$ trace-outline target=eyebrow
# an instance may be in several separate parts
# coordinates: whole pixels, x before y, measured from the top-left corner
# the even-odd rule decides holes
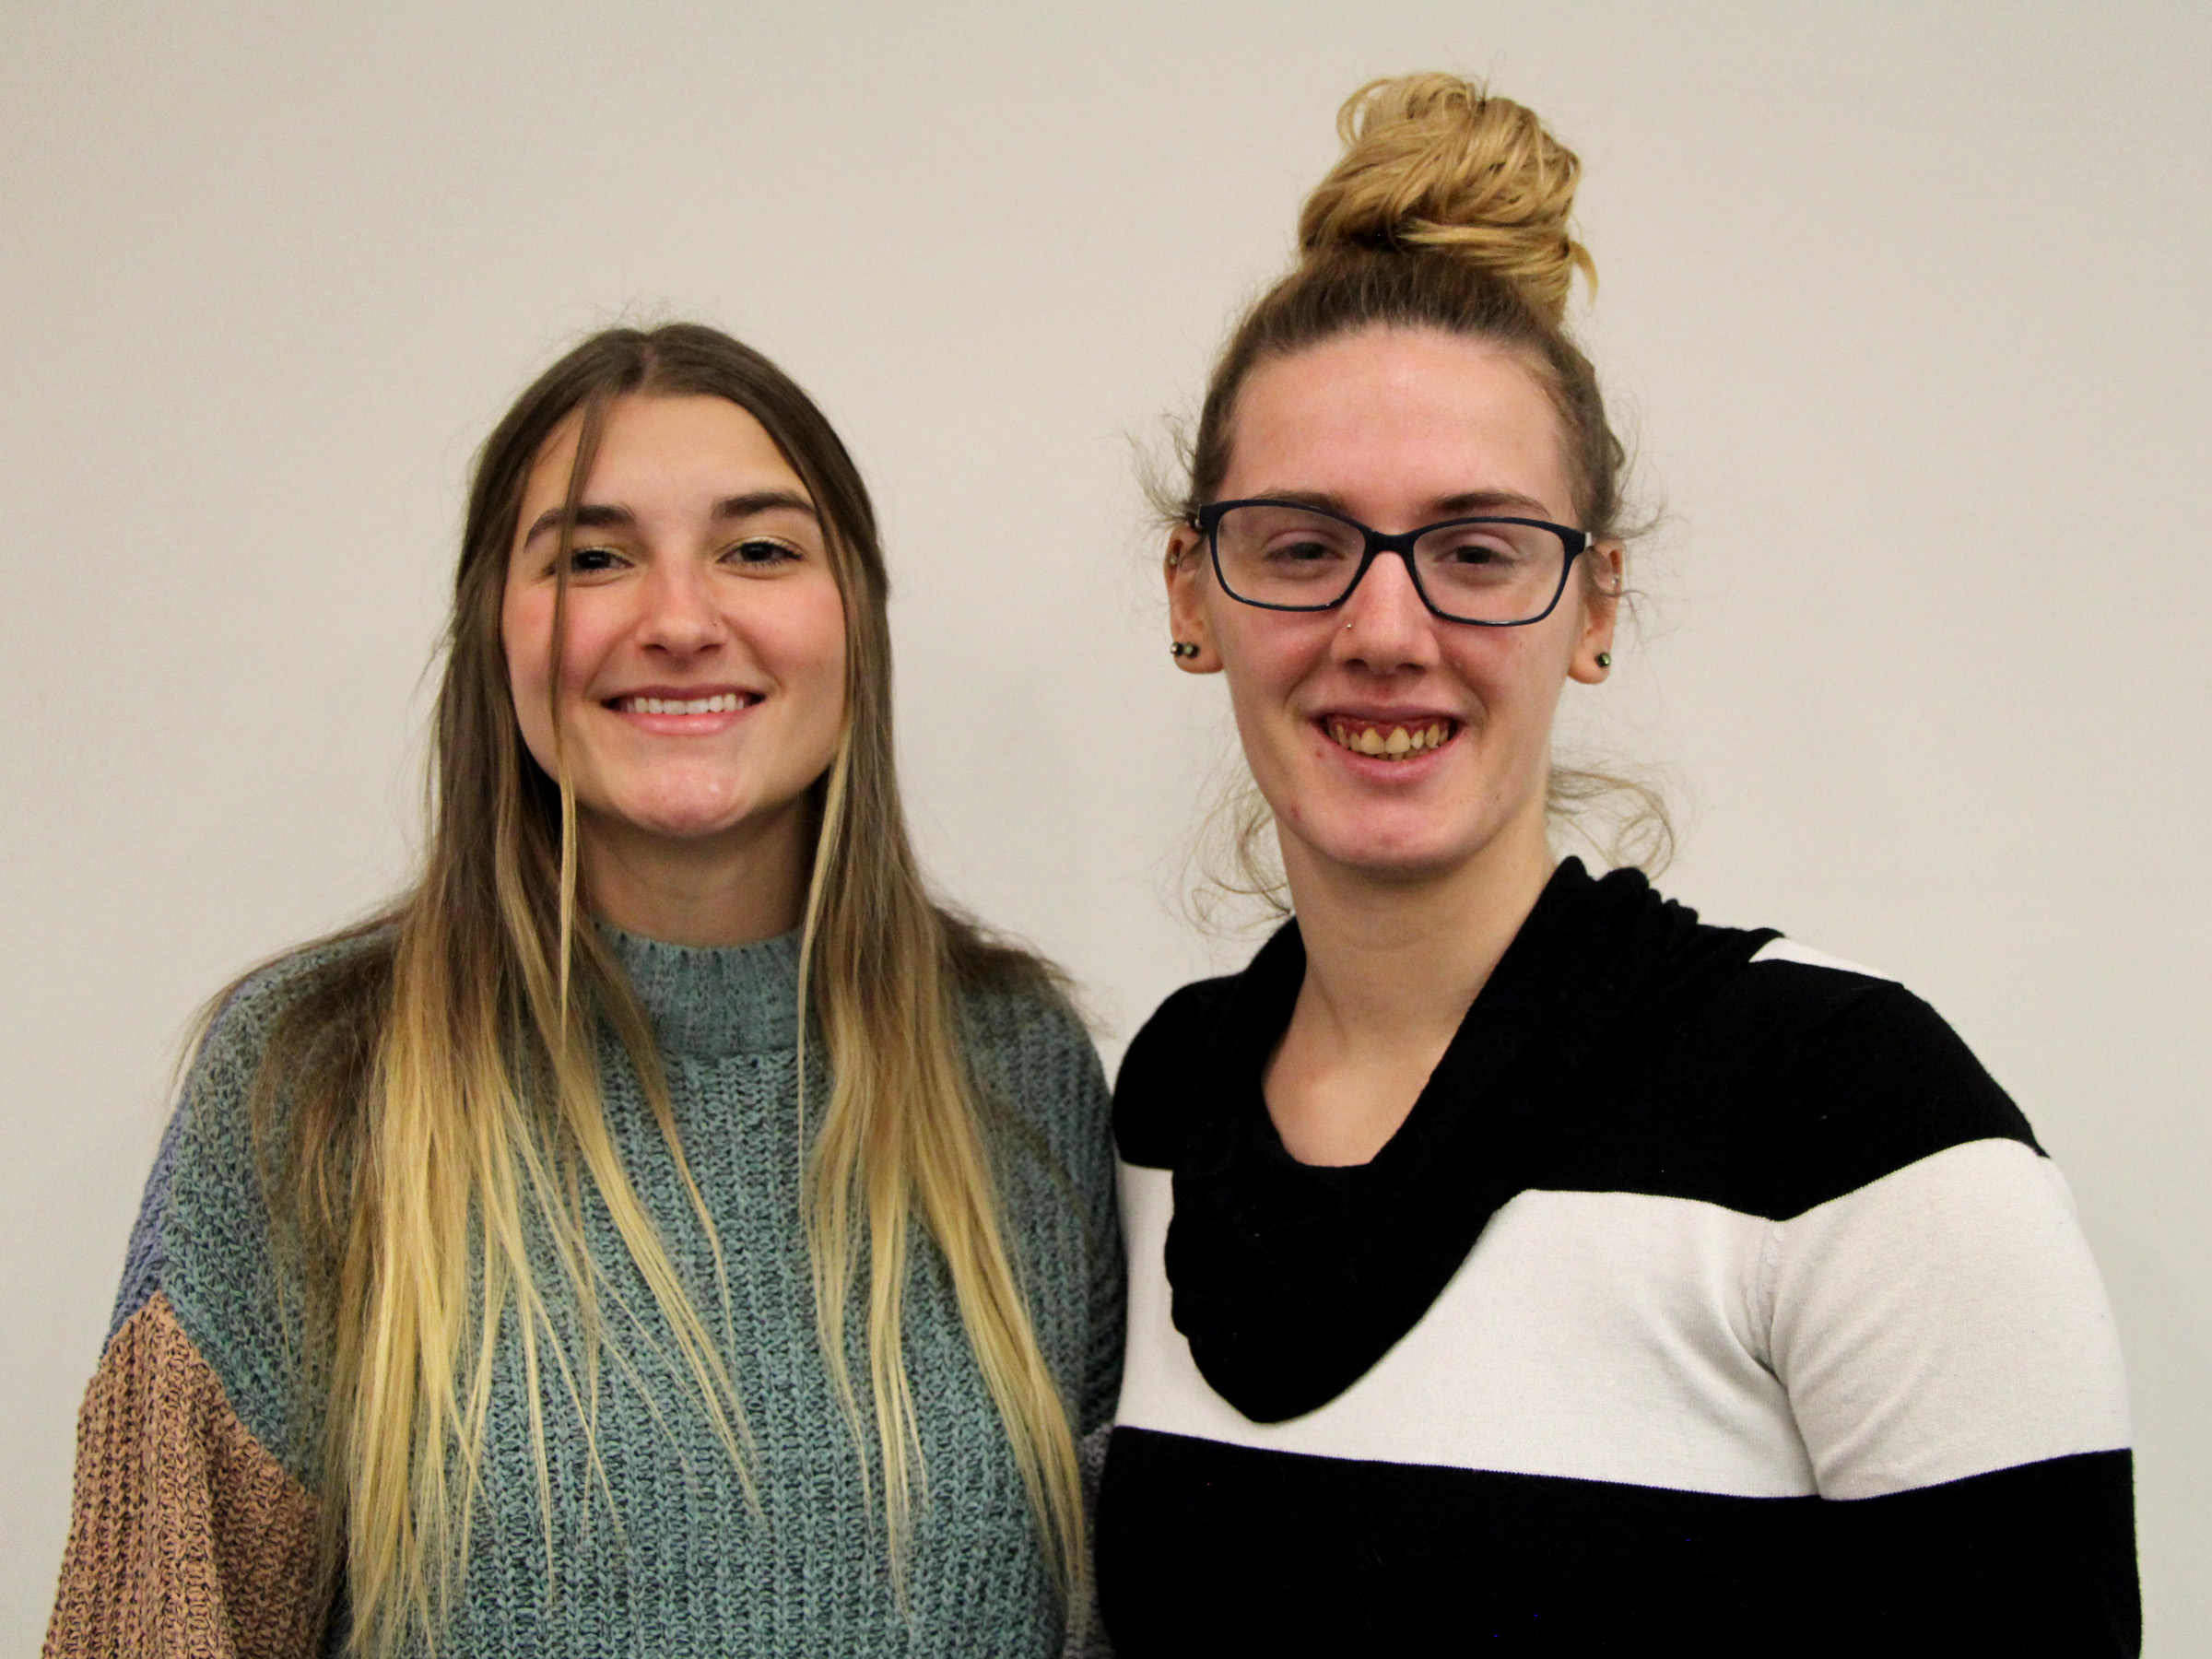
[[[793,491],[766,488],[728,497],[715,503],[709,516],[717,521],[743,519],[775,511],[797,511],[818,520],[820,516],[811,500]],[[635,526],[635,513],[618,503],[585,503],[578,505],[573,523],[578,529],[624,528]],[[556,505],[539,515],[524,538],[524,547],[560,524],[564,509]]]
[[[818,520],[819,515],[814,504],[803,495],[789,490],[767,489],[744,493],[724,499],[715,505],[712,516],[719,520],[748,517],[778,510],[797,511]]]
[[[1433,500],[1427,511],[1439,516],[1431,522],[1461,516],[1500,512],[1543,516],[1551,511],[1545,502],[1514,491],[1485,489],[1464,492]],[[1260,498],[1318,508],[1359,522],[1342,496],[1335,492],[1293,489],[1262,491]]]

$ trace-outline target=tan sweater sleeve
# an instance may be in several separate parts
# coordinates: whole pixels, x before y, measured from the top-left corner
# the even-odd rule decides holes
[[[291,1659],[315,1652],[324,1612],[315,1595],[320,1518],[316,1500],[241,1423],[217,1376],[182,1328],[165,1296],[157,1292],[113,1335],[90,1385],[79,1416],[73,1513],[57,1598],[43,1652],[47,1659],[154,1655],[173,1659]]]

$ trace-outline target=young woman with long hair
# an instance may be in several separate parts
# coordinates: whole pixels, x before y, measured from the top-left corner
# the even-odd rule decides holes
[[[1547,826],[1591,785],[1552,769],[1553,716],[1565,682],[1606,679],[1623,587],[1622,459],[1590,364],[1562,324],[1571,276],[1592,265],[1567,227],[1578,164],[1527,110],[1461,79],[1432,74],[1369,86],[1344,108],[1345,155],[1304,206],[1298,266],[1246,312],[1214,370],[1167,544],[1173,653],[1185,671],[1223,674],[1250,771],[1272,817],[1292,913],[1241,973],[1178,991],[1133,1042],[1115,1089],[1131,1265],[1130,1351],[1100,1498],[1099,1577],[1106,1626],[1120,1653],[1544,1651],[2124,1653],[2138,1644],[2128,1426],[2113,1326],[2062,1183],[2020,1114],[1938,1016],[1896,983],[1772,935],[1706,925],[1628,868],[1597,877],[1553,852]]]
[[[1119,1371],[1122,1279],[1102,1083],[1093,1050],[1044,963],[987,939],[929,900],[910,847],[895,781],[886,570],[862,478],[819,410],[772,363],[713,329],[678,325],[594,335],[532,384],[487,441],[473,479],[434,727],[430,836],[420,878],[387,912],[247,976],[218,1000],[148,1184],[108,1345],[81,1416],[76,1499],[48,1653],[1056,1653],[1088,1588],[1078,1441],[1108,1415]]]

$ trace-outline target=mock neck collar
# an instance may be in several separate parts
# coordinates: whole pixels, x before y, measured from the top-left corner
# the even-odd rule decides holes
[[[726,947],[700,947],[671,944],[631,934],[602,922],[599,929],[652,1021],[665,1053],[706,1058],[790,1050],[797,1044],[799,931],[747,945]]]

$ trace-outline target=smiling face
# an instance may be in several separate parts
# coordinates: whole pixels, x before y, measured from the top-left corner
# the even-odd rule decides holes
[[[844,719],[845,623],[824,528],[801,480],[756,418],[721,397],[627,395],[614,401],[581,503],[571,559],[559,710],[585,853],[782,854],[770,866],[789,868],[806,825],[806,792],[831,763]],[[558,775],[550,686],[559,523],[582,423],[572,416],[542,450],[526,484],[504,591],[501,629],[515,711],[527,747],[548,774]]]
[[[1583,555],[1603,578],[1595,594],[1579,574],[1542,622],[1495,629],[1438,619],[1425,608],[1401,558],[1381,555],[1342,606],[1312,614],[1272,611],[1243,605],[1219,590],[1197,532],[1180,528],[1171,540],[1170,590],[1175,637],[1199,647],[1184,665],[1197,673],[1225,669],[1245,757],[1275,814],[1292,882],[1319,865],[1382,880],[1447,877],[1481,859],[1548,864],[1544,809],[1554,708],[1566,677],[1602,679],[1597,655],[1611,645],[1620,553],[1609,543]],[[1371,327],[1256,366],[1237,395],[1230,455],[1218,499],[1289,498],[1325,506],[1382,532],[1400,532],[1471,513],[1498,513],[1577,525],[1557,410],[1522,359],[1483,341],[1431,330]]]

